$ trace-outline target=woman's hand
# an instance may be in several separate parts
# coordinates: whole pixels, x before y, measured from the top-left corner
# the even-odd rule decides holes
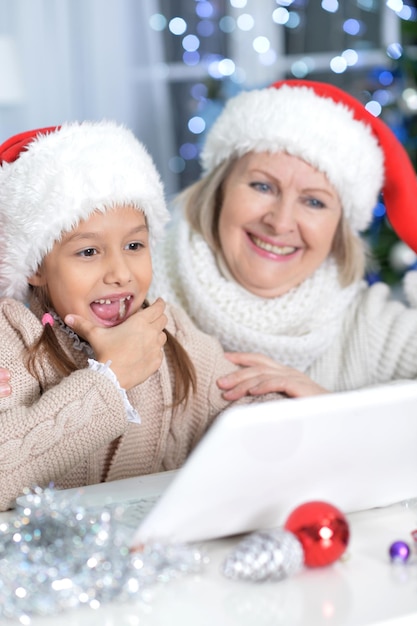
[[[65,323],[88,342],[93,348],[96,360],[102,363],[111,362],[110,366],[117,378],[121,387],[127,390],[143,382],[159,369],[163,358],[163,347],[167,338],[164,329],[167,323],[167,318],[165,314],[165,302],[161,299],[157,299],[152,305],[133,314],[122,323],[109,329],[97,325],[76,315],[69,315],[65,317]]]
[[[284,394],[290,397],[303,397],[328,393],[329,392],[314,382],[306,375],[293,368],[281,365],[269,357],[259,354],[235,352],[236,353],[225,353],[226,358],[242,368],[217,380],[218,387],[224,391],[223,396],[226,400],[235,401],[247,395],[263,395],[268,393],[277,392]]]
[[[10,373],[7,369],[3,368],[0,367],[0,398],[6,397],[10,396],[12,392],[10,382]]]

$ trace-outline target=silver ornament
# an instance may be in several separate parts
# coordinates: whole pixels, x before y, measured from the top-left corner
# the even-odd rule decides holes
[[[304,555],[302,545],[294,534],[281,528],[255,532],[249,535],[237,545],[235,549],[227,556],[222,566],[222,572],[226,577],[237,580],[244,580],[256,582],[265,581],[278,581],[291,576],[296,573],[302,568],[304,561]]]

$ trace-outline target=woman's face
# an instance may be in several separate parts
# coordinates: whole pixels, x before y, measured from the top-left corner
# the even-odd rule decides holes
[[[218,227],[222,254],[231,273],[237,282],[249,291],[261,297],[270,298],[280,296],[301,283],[319,267],[329,254],[342,213],[341,204],[338,195],[326,176],[299,158],[283,153],[266,153],[248,153],[235,163],[223,186],[223,198]]]

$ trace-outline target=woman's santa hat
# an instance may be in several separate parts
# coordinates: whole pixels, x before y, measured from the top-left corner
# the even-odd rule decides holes
[[[0,147],[0,295],[25,300],[27,296],[27,280],[38,268],[43,259],[63,233],[69,231],[96,211],[104,211],[116,205],[130,205],[143,212],[149,227],[151,243],[160,237],[169,216],[165,203],[162,183],[152,160],[145,148],[128,129],[113,122],[97,122],[70,123],[57,127],[45,128],[26,132],[11,138]]]
[[[368,111],[358,100],[333,85],[313,81],[285,80],[274,83],[271,87],[240,93],[229,101],[209,132],[201,157],[203,172],[207,174],[226,159],[241,156],[251,151],[285,152],[302,159],[325,174],[338,193],[346,216],[353,230],[359,232],[365,230],[370,223],[380,192],[390,221],[400,238],[417,252],[417,229],[415,225],[417,210],[417,182],[415,170],[404,148],[387,125]]]

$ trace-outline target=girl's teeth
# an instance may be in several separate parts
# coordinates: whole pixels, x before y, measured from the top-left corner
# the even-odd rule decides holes
[[[99,304],[105,304],[110,305],[112,301],[109,299],[101,299],[94,301]],[[126,300],[130,300],[132,296],[130,296],[130,295],[125,298],[121,298],[120,302],[124,302]]]
[[[113,305],[113,311],[114,309],[114,305],[117,305],[117,301],[119,306],[117,316],[120,321],[126,316],[126,308],[127,310],[126,303],[127,301],[131,300],[132,296],[130,295],[125,297],[118,300],[114,299],[97,299],[94,303],[101,305]]]

